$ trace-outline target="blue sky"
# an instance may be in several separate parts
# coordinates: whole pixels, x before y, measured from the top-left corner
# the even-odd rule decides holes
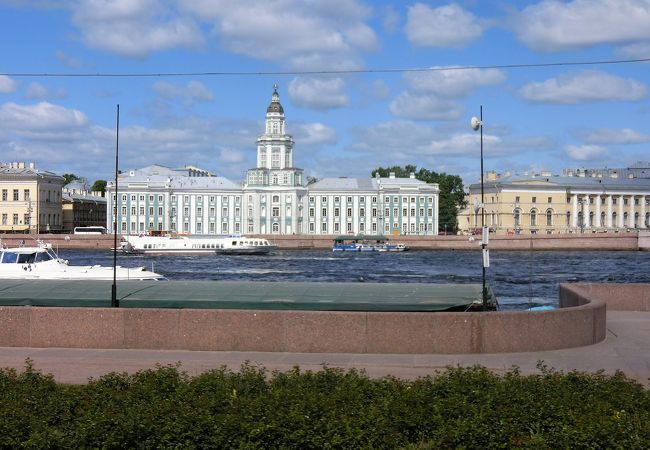
[[[38,168],[87,177],[90,181],[113,178],[116,104],[120,104],[120,169],[126,170],[154,163],[175,167],[191,163],[238,182],[255,163],[255,138],[262,133],[264,114],[277,81],[289,131],[296,139],[294,164],[312,176],[367,177],[374,167],[411,164],[462,176],[466,184],[479,179],[479,136],[468,124],[483,104],[485,170],[517,172],[547,170],[557,173],[569,167],[621,167],[650,158],[650,63],[380,73],[299,74],[314,71],[431,68],[639,59],[650,58],[650,0],[500,1],[422,2],[337,0],[0,0],[0,35],[2,54],[0,74],[0,161],[35,161]],[[181,72],[284,72],[280,75],[120,77],[62,77],[20,76],[26,73],[177,73]]]

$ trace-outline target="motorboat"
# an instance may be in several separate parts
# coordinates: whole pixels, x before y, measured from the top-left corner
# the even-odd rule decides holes
[[[169,235],[156,236],[148,235],[129,235],[122,238],[120,248],[124,253],[133,254],[230,254],[234,255],[245,254],[255,254],[260,255],[267,254],[278,247],[264,238],[248,237],[239,235],[219,236],[203,236]]]
[[[24,246],[12,248],[0,248],[0,279],[29,279],[52,280],[113,280],[114,274],[113,267],[97,265],[87,266],[80,266],[70,265],[68,261],[60,258],[52,248],[51,245],[38,240],[35,246]],[[127,267],[115,266],[115,279],[120,281],[137,280],[165,280],[164,276],[147,270],[143,267],[125,268]]]
[[[400,252],[408,250],[408,248],[404,243],[389,242],[386,237],[382,236],[350,235],[343,235],[335,238],[332,250],[336,252],[342,251],[347,252]]]

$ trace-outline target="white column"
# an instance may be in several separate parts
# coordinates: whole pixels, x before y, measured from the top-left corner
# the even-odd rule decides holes
[[[635,197],[636,196],[632,195],[630,197],[630,201],[628,217],[628,222],[627,226],[630,228],[635,228]]]
[[[646,227],[645,223],[646,209],[646,196],[642,194],[640,201],[641,201],[640,218],[640,222],[639,227],[645,229]]]
[[[607,198],[607,223],[606,221],[607,228],[612,228],[613,224],[612,225],[613,205],[613,199],[611,195],[608,195]]]
[[[589,195],[585,195],[583,198],[582,212],[583,218],[583,229],[586,229],[590,227],[589,216]]]
[[[619,210],[617,223],[617,227],[620,228],[624,228],[625,224],[624,223],[624,199],[623,195],[620,195],[618,199],[619,205]]]
[[[572,220],[571,225],[574,229],[578,227],[578,198],[576,194],[572,194]]]
[[[595,198],[596,208],[594,224],[595,228],[599,228],[602,226],[600,217],[601,215],[601,196],[596,194]]]

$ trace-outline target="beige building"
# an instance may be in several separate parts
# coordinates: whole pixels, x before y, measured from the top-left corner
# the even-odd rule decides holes
[[[85,178],[71,182],[63,187],[62,209],[63,217],[63,230],[67,232],[72,232],[75,227],[100,226],[104,227],[106,224],[106,199],[101,192],[95,192],[91,191],[87,184]]]
[[[28,164],[15,162],[0,165],[0,232],[36,233],[52,231],[58,231],[62,229],[62,190],[63,178],[51,172],[36,169],[33,163]]]
[[[488,173],[484,181],[484,197],[485,225],[498,234],[546,234],[592,232],[611,232],[650,228],[650,177],[643,174],[650,173],[650,163],[639,163],[627,169],[587,170],[564,170],[562,177],[545,172],[517,175]],[[462,232],[470,233],[481,228],[481,184],[477,183],[469,186],[468,208],[459,213],[459,228]]]

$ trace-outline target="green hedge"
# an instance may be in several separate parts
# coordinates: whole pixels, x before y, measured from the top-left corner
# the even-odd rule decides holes
[[[620,373],[610,376],[602,374],[559,373],[541,366],[539,375],[524,376],[515,368],[500,377],[483,368],[449,368],[432,376],[409,381],[393,378],[371,379],[362,372],[325,368],[317,372],[301,372],[298,368],[286,373],[269,373],[264,369],[245,364],[238,373],[222,368],[192,378],[175,366],[160,367],[131,375],[112,373],[83,385],[57,384],[51,376],[35,371],[29,360],[23,373],[8,369],[0,369],[0,448],[301,448],[398,448],[423,449],[452,448],[650,448],[650,392]]]

